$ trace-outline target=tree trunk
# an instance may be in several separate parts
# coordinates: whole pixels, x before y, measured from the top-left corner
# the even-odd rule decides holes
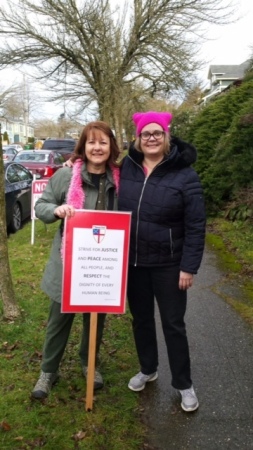
[[[0,142],[0,294],[3,304],[3,313],[4,319],[8,320],[12,320],[16,318],[20,315],[20,311],[18,306],[16,302],[14,290],[12,280],[9,262],[8,251],[8,247],[6,227],[6,218],[5,195],[4,170],[2,152],[2,146]],[[0,140],[1,142],[1,127],[0,129]]]
[[[123,138],[122,131],[123,133],[122,126],[121,114],[118,108],[117,112],[115,109],[114,116],[114,126],[116,139],[121,152],[123,151]]]
[[[109,126],[113,129],[120,151],[122,151],[123,142],[122,141],[122,127],[120,127],[120,122],[119,124],[121,114],[120,109],[120,104],[118,108],[115,108],[114,101],[113,103],[113,98],[115,94],[112,88],[111,93],[111,98],[109,99],[107,98],[105,99],[102,94],[98,95],[99,115],[99,119],[108,123]]]

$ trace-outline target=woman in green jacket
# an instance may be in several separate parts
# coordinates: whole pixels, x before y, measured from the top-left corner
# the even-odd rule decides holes
[[[47,224],[60,220],[60,225],[53,241],[50,257],[45,270],[41,286],[43,291],[50,297],[50,308],[45,340],[44,344],[40,376],[32,392],[32,397],[38,399],[46,398],[53,384],[58,380],[58,369],[68,340],[74,317],[72,313],[61,313],[62,279],[63,268],[61,250],[63,221],[67,217],[72,217],[75,213],[75,209],[104,210],[117,210],[117,197],[119,174],[119,169],[116,162],[119,155],[119,149],[112,131],[106,123],[97,120],[86,125],[76,146],[72,160],[74,164],[73,169],[66,167],[59,169],[49,181],[42,195],[36,203],[35,208],[36,216]],[[90,313],[84,313],[83,318],[83,329],[79,354],[84,376],[87,376]],[[94,384],[94,390],[103,387],[103,378],[97,369],[99,350],[105,322],[106,314],[98,314],[98,323],[96,349],[96,366]]]

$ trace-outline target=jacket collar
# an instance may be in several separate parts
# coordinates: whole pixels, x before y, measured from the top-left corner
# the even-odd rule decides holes
[[[118,194],[120,172],[119,167],[115,166],[112,163],[110,166],[106,165],[106,177],[109,183],[116,189],[116,193]],[[88,184],[91,184],[91,181],[89,173],[88,174],[86,163],[82,161],[81,168],[81,176],[83,180],[84,181]]]

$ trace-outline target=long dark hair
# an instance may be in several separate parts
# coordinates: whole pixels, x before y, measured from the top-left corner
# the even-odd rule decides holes
[[[107,123],[102,121],[94,121],[89,123],[85,126],[77,143],[74,150],[74,156],[70,159],[74,162],[76,159],[80,158],[86,162],[85,149],[86,142],[92,133],[92,137],[99,138],[102,132],[109,138],[110,142],[110,156],[108,162],[109,166],[111,164],[118,166],[117,162],[116,162],[119,156],[120,152],[119,148],[114,135],[111,129]]]

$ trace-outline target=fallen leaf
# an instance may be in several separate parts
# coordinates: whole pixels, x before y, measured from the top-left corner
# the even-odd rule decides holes
[[[86,432],[82,431],[79,431],[79,432],[72,436],[72,437],[75,441],[79,441],[84,439],[86,435]]]
[[[117,351],[117,349],[112,349],[114,350],[109,351],[109,354],[110,356],[116,353]]]
[[[14,350],[17,346],[17,342],[12,345],[8,347],[9,352],[10,351]]]
[[[7,422],[3,421],[1,422],[0,423],[0,429],[2,429],[4,431],[10,431],[11,427]]]

